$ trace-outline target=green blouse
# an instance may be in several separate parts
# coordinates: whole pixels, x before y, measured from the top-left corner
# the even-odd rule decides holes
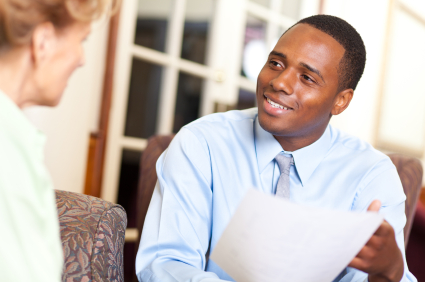
[[[53,187],[49,174],[44,164],[44,152],[45,136],[31,124],[24,114],[10,98],[0,91],[0,281],[30,281],[35,282],[60,281],[63,263],[63,256],[60,238],[58,218]]]

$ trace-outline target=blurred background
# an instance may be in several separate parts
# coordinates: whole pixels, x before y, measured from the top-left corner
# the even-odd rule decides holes
[[[136,192],[139,174],[139,161],[149,137],[155,134],[174,134],[184,125],[206,114],[234,109],[255,107],[256,77],[264,64],[268,54],[283,32],[301,18],[320,13],[335,15],[344,19],[355,27],[365,42],[367,53],[366,69],[348,109],[342,114],[331,119],[333,125],[368,142],[385,153],[397,152],[416,157],[424,163],[425,139],[425,67],[425,1],[417,0],[124,0],[120,14],[109,23],[103,21],[94,25],[92,34],[85,44],[86,64],[72,76],[61,104],[55,109],[37,107],[25,110],[30,119],[48,135],[46,162],[51,173],[56,189],[92,194],[124,206],[128,214],[130,228],[135,227]]]

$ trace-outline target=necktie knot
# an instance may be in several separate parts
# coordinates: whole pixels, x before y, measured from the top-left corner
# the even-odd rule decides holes
[[[279,153],[275,158],[276,162],[277,161],[280,171],[281,174],[284,173],[287,175],[289,175],[290,166],[293,164],[293,159],[292,155],[286,156],[283,154]]]
[[[290,167],[293,163],[293,159],[292,155],[286,156],[283,154],[279,153],[275,158],[280,170],[280,176],[277,184],[276,191],[276,196],[285,198],[289,198],[290,196],[289,183],[289,179]]]

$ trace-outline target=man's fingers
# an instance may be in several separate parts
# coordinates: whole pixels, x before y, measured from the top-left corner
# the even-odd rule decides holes
[[[362,250],[366,248],[380,249],[382,248],[383,240],[383,239],[378,236],[374,235],[372,235],[372,236],[366,244],[362,249]]]
[[[371,211],[378,212],[381,206],[381,202],[378,200],[374,200],[369,206],[367,210],[367,211]]]
[[[348,266],[349,267],[355,268],[356,269],[361,270],[363,271],[366,267],[365,262],[361,259],[357,257],[355,257],[350,263]]]
[[[394,233],[394,231],[391,225],[386,221],[385,221],[378,227],[379,228],[375,231],[374,236],[387,236],[392,234],[390,233]]]
[[[361,260],[366,259],[367,259],[371,256],[372,252],[372,251],[371,247],[365,246],[364,246],[356,256],[356,258],[363,259]]]
[[[374,263],[375,260],[376,262],[377,254],[373,247],[364,246],[361,250],[356,256],[350,263],[348,266],[351,267],[355,268],[359,270],[367,272]]]

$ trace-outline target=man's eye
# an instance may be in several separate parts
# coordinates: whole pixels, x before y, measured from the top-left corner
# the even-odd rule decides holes
[[[281,64],[275,61],[271,60],[270,63],[272,66],[281,67]]]
[[[308,81],[314,82],[313,79],[312,79],[307,75],[302,75],[303,78]]]

